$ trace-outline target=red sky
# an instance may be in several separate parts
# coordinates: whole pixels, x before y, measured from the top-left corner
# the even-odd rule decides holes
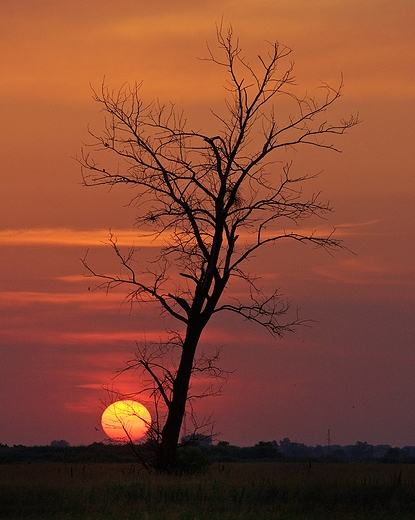
[[[134,208],[126,207],[131,191],[83,188],[78,165],[73,158],[88,137],[87,124],[99,132],[103,120],[92,98],[90,84],[99,88],[104,77],[111,88],[143,79],[143,97],[176,103],[196,128],[213,129],[209,108],[223,106],[223,77],[209,64],[196,58],[206,56],[206,40],[214,44],[215,22],[231,22],[248,54],[264,50],[263,40],[277,40],[292,48],[299,89],[310,92],[323,81],[336,85],[343,72],[345,83],[344,95],[333,110],[333,117],[347,117],[358,111],[363,122],[338,142],[344,153],[297,153],[295,166],[313,172],[324,170],[312,188],[321,190],[336,210],[327,223],[358,256],[341,251],[334,256],[289,243],[263,252],[251,266],[269,283],[280,288],[315,323],[277,341],[258,328],[228,316],[212,321],[202,342],[205,348],[223,344],[223,367],[234,371],[219,398],[206,399],[198,404],[201,415],[213,413],[220,439],[243,445],[286,437],[309,444],[324,444],[328,428],[334,443],[347,444],[359,441],[415,446],[415,396],[414,293],[415,219],[414,136],[415,8],[413,0],[318,0],[226,0],[205,2],[156,0],[152,2],[73,0],[69,2],[3,0],[0,24],[0,150],[1,154],[0,285],[0,443],[47,444],[54,439],[66,439],[73,445],[106,439],[99,427],[102,402],[109,398],[102,388],[131,355],[137,339],[157,337],[164,325],[152,309],[122,307],[122,293],[105,294],[87,291],[91,284],[80,261],[89,247],[93,261],[109,270],[118,268],[109,249],[103,245],[110,227],[126,245],[134,241]],[[114,387],[127,391],[140,386],[139,381],[127,377],[114,380]],[[152,253],[148,243],[142,244],[143,258]]]

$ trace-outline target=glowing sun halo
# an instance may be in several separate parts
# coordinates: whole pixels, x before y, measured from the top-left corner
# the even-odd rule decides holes
[[[113,440],[118,441],[135,441],[145,436],[151,424],[151,415],[145,406],[133,400],[122,400],[113,403],[106,408],[102,415],[101,421],[102,427],[106,435]]]

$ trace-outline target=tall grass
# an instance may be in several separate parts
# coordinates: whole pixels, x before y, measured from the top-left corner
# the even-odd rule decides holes
[[[144,519],[211,520],[215,519],[234,520],[276,519],[280,520],[407,519],[415,519],[415,466],[407,465],[314,463],[310,465],[289,463],[236,464],[214,465],[203,475],[183,477],[159,476],[138,472],[135,466],[104,464],[72,465],[43,463],[22,465],[0,465],[0,519],[46,519],[101,520]]]

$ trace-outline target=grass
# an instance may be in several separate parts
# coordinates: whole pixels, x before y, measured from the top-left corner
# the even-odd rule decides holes
[[[312,520],[415,519],[415,465],[367,463],[352,463],[348,464],[324,463],[285,463],[257,463],[213,465],[204,475],[181,477],[150,475],[138,471],[135,466],[115,464],[96,464],[78,465],[47,463],[0,465],[0,519],[113,520],[130,519],[141,520],[212,520],[216,519],[233,520]]]

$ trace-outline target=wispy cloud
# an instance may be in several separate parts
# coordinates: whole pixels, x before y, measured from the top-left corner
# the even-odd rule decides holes
[[[376,285],[413,286],[415,282],[415,278],[413,275],[413,269],[381,262],[375,258],[368,257],[364,258],[357,258],[345,260],[340,262],[335,266],[315,267],[314,272],[315,274],[330,281],[334,281],[337,283],[360,285]]]
[[[0,306],[5,303],[7,306],[16,305],[27,305],[35,303],[48,303],[60,305],[66,305],[76,303],[86,303],[92,306],[99,306],[99,308],[111,308],[115,306],[119,306],[120,300],[119,294],[115,293],[102,293],[95,292],[73,293],[35,292],[37,291],[5,291],[0,293]]]
[[[87,246],[91,247],[108,246],[111,232],[120,246],[157,247],[163,243],[163,235],[156,238],[152,234],[132,229],[127,230],[113,231],[107,229],[85,230],[77,230],[66,228],[42,228],[38,229],[9,229],[0,231],[0,245],[7,246],[17,246],[30,245],[37,246],[41,245],[48,246]]]
[[[132,343],[143,340],[153,342],[163,341],[167,340],[167,333],[163,329],[158,331],[153,331],[144,333],[141,331],[128,331],[106,332],[88,333],[90,332],[72,333],[64,334],[64,336],[68,341],[83,342],[87,344],[104,343],[127,341]]]
[[[133,229],[111,230],[106,229],[78,230],[66,228],[38,228],[36,229],[12,229],[0,230],[0,246],[63,246],[108,247],[110,235],[114,237],[118,245],[129,247],[159,247],[169,241],[169,233],[165,233],[155,236],[154,234]],[[335,227],[322,226],[311,229],[301,228],[265,232],[263,236],[279,233],[313,233],[317,236],[326,236],[334,232],[339,236],[358,234],[362,233],[361,229],[376,225],[380,220],[372,220],[367,222],[339,224]],[[250,242],[256,234],[240,233],[240,238]]]

